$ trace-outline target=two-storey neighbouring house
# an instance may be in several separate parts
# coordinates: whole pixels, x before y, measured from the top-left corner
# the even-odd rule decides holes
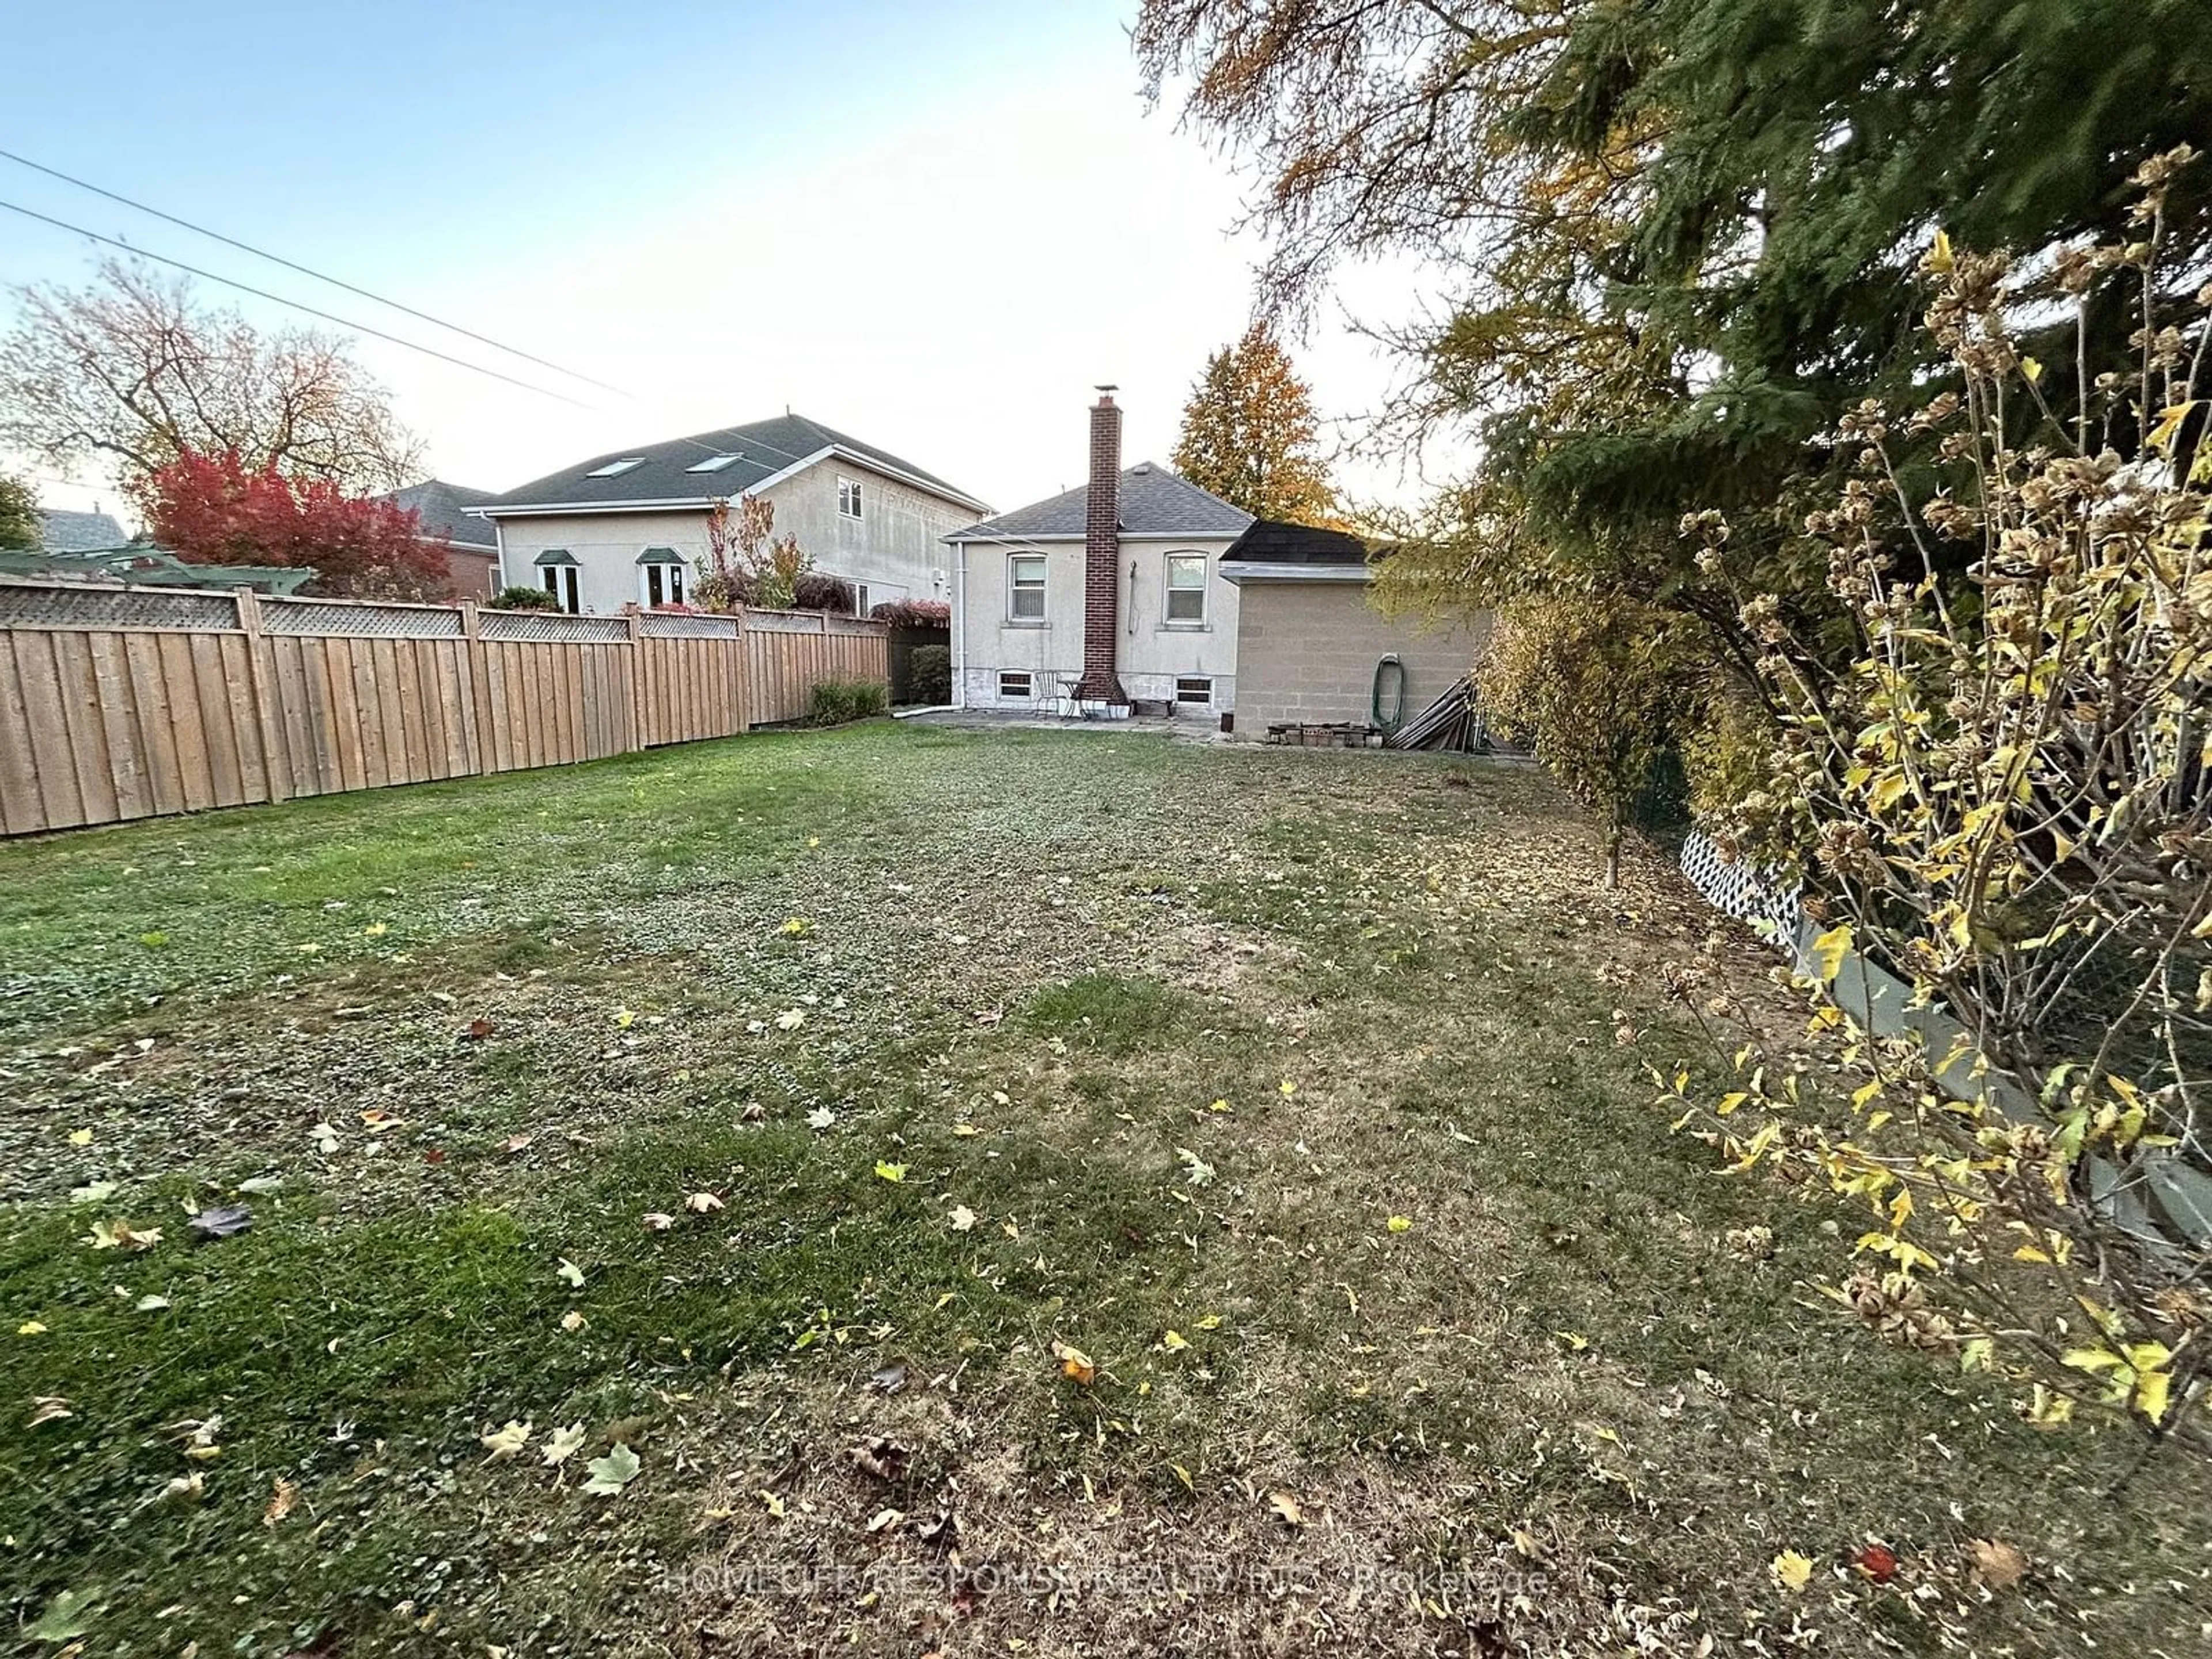
[[[708,555],[708,517],[716,502],[749,495],[774,504],[775,535],[793,534],[816,570],[851,584],[860,615],[879,602],[901,599],[943,599],[948,582],[943,538],[987,505],[903,459],[796,414],[598,455],[468,508],[496,527],[501,584],[544,587],[571,612],[611,613],[631,603],[649,606],[684,602]]]
[[[1153,462],[1121,469],[1121,413],[1107,388],[1090,412],[1090,481],[1083,487],[958,530],[945,538],[952,549],[954,696],[962,707],[1126,715],[1133,702],[1224,712],[1235,708],[1239,589],[1220,576],[1220,556],[1252,521],[1249,514]]]

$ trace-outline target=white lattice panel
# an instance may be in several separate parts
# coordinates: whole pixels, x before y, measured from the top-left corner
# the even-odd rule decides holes
[[[1680,866],[1687,878],[1717,910],[1754,925],[1771,924],[1772,940],[1783,948],[1790,948],[1796,939],[1801,913],[1802,884],[1785,884],[1778,871],[1763,871],[1742,860],[1727,860],[1706,835],[1694,830],[1685,840]]]

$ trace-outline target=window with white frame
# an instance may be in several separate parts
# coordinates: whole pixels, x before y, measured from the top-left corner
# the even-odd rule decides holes
[[[841,477],[837,480],[838,495],[838,512],[841,516],[857,520],[862,519],[861,483],[857,480]]]
[[[870,590],[866,583],[855,583],[854,587],[855,599],[854,605],[855,617],[865,618],[869,616],[871,608]]]
[[[685,603],[684,566],[671,549],[648,549],[647,558],[641,566],[642,599],[647,608]]]
[[[579,568],[574,563],[546,565],[544,570],[544,584],[546,591],[553,596],[558,608],[570,614],[580,614]]]
[[[1034,698],[1034,676],[1028,672],[1001,672],[999,677],[999,697],[1000,701],[1029,701]]]
[[[1046,617],[1047,558],[1042,554],[1016,554],[1009,556],[1008,615],[1012,621],[1043,621]]]
[[[1179,677],[1176,683],[1176,702],[1181,705],[1212,706],[1213,680],[1204,677]]]
[[[1206,557],[1201,554],[1173,553],[1167,556],[1165,620],[1169,623],[1198,624],[1206,622]]]

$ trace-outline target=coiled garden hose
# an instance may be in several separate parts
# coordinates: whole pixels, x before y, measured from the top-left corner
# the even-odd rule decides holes
[[[1387,733],[1395,732],[1403,720],[1406,690],[1406,672],[1401,660],[1396,653],[1387,653],[1378,659],[1372,684],[1370,700],[1371,724]],[[1384,690],[1386,672],[1390,676],[1392,685],[1389,713],[1384,714]]]

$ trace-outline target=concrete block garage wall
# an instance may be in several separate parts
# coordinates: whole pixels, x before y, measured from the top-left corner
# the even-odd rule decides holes
[[[1376,664],[1384,654],[1396,653],[1406,669],[1404,714],[1410,719],[1467,673],[1488,625],[1384,616],[1370,605],[1364,582],[1251,580],[1243,584],[1236,682],[1237,736],[1262,739],[1271,724],[1367,723]]]

